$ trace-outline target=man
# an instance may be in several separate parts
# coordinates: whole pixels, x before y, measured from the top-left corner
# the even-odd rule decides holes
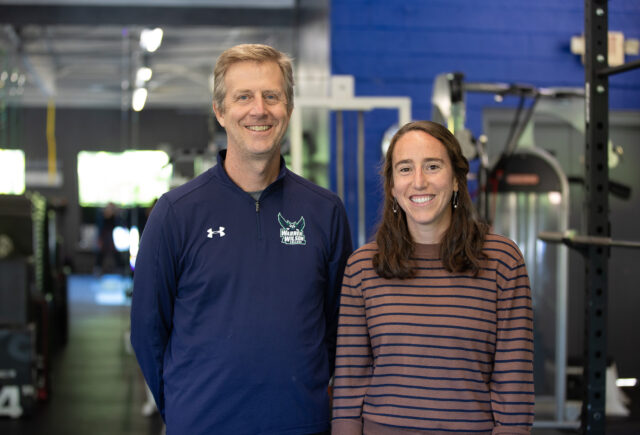
[[[352,249],[344,206],[335,195],[288,171],[279,152],[293,108],[293,78],[290,58],[265,45],[239,45],[224,52],[216,62],[213,111],[227,134],[227,150],[219,153],[218,164],[197,178],[162,196],[154,207],[143,234],[135,272],[131,319],[131,340],[139,362],[167,426],[167,434],[311,434],[329,430],[330,417],[327,387],[334,365],[339,289],[346,260]]]

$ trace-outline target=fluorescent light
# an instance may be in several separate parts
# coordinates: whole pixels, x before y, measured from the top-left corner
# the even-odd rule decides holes
[[[151,68],[147,67],[142,67],[137,70],[136,77],[136,84],[141,85],[146,82],[150,80],[152,76],[152,72]]]
[[[132,101],[132,107],[134,111],[141,111],[144,107],[147,97],[147,88],[136,88],[133,94]]]
[[[160,28],[156,28],[154,29],[146,29],[142,30],[140,37],[140,46],[144,49],[149,52],[153,52],[157,50],[161,44],[163,35],[163,30]]]
[[[616,386],[619,387],[632,387],[636,386],[637,382],[637,378],[618,378],[616,381]]]

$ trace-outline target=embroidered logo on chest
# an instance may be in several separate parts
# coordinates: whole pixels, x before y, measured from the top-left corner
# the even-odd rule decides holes
[[[211,228],[207,229],[207,237],[209,238],[213,238],[214,233],[215,234],[219,235],[219,237],[223,237],[226,235],[225,231],[225,227],[220,226],[218,230],[216,231],[215,231]]]
[[[281,213],[278,213],[278,221],[281,227],[280,230],[281,243],[287,245],[306,245],[306,238],[304,233],[305,221],[304,217],[302,215],[297,222],[292,222],[284,218]]]

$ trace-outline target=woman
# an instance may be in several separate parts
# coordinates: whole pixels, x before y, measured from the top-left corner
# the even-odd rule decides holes
[[[383,216],[375,241],[360,247],[349,259],[343,282],[339,323],[333,406],[332,434],[489,433],[529,433],[533,419],[533,320],[529,281],[522,256],[516,244],[505,237],[488,233],[487,227],[474,219],[472,204],[465,184],[469,167],[454,136],[441,125],[426,121],[408,123],[392,139],[383,168],[385,198]]]

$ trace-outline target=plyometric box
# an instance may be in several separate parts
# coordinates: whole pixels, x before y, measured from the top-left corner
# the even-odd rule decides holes
[[[34,409],[36,401],[36,373],[35,332],[32,326],[18,328],[0,328],[0,415],[15,418],[30,414]]]

